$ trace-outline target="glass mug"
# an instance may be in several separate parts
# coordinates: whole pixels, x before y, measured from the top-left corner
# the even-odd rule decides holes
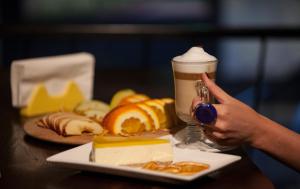
[[[199,149],[203,151],[224,151],[232,148],[225,146],[221,146],[216,143],[209,140],[205,135],[203,129],[207,124],[211,124],[216,116],[216,112],[210,112],[215,113],[215,117],[211,117],[207,111],[215,111],[211,104],[214,103],[214,98],[209,92],[207,88],[201,78],[202,73],[206,73],[211,80],[215,81],[217,65],[217,60],[213,61],[195,62],[185,62],[175,61],[173,58],[172,63],[175,91],[175,107],[176,113],[180,120],[186,123],[185,128],[177,134],[176,133],[175,138],[182,140],[177,146],[179,147],[186,148],[186,147]],[[191,108],[192,102],[196,96],[200,96],[203,102],[199,104],[204,111],[195,117],[193,113]],[[199,123],[199,118],[197,121],[197,116],[201,119],[202,117],[202,123]]]

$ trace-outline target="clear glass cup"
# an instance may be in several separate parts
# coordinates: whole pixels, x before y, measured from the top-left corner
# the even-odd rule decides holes
[[[186,124],[184,128],[180,131],[176,133],[175,138],[181,142],[176,145],[182,148],[191,148],[198,149],[204,151],[216,152],[221,151],[225,151],[233,148],[226,146],[221,146],[214,142],[208,139],[205,135],[203,129],[206,125],[202,125],[194,118],[193,113],[191,108],[193,99],[197,96],[199,96],[203,99],[203,103],[209,104],[214,102],[214,98],[209,92],[207,88],[201,78],[202,73],[206,73],[210,79],[215,80],[216,71],[217,67],[217,61],[197,62],[181,62],[172,60],[172,64],[174,80],[175,90],[175,107],[177,116]]]

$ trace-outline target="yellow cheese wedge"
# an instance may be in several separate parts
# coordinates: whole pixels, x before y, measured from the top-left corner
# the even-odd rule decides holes
[[[67,85],[64,92],[60,95],[54,96],[50,96],[44,84],[40,84],[36,86],[35,91],[34,89],[29,100],[27,107],[21,109],[21,115],[29,117],[31,116],[35,116],[47,113],[54,112],[61,110],[68,111],[72,111],[76,105],[84,100],[84,97],[82,93],[76,84],[72,81],[70,81]]]

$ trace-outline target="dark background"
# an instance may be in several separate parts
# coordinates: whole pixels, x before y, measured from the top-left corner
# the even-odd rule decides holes
[[[126,0],[111,1],[105,0],[1,0],[0,69],[9,72],[9,68],[12,61],[18,59],[56,55],[85,51],[92,53],[96,59],[96,71],[133,71],[148,70],[152,80],[145,84],[154,85],[161,85],[164,89],[168,89],[168,95],[173,96],[172,72],[170,61],[174,56],[181,54],[194,45],[202,45],[207,52],[216,56],[219,60],[217,79],[218,84],[228,92],[270,118],[299,133],[300,129],[300,22],[300,1],[294,0],[243,0],[239,1],[231,0],[222,1],[196,0],[166,0],[162,1]],[[261,152],[253,149],[248,149],[248,153],[256,164],[274,183],[278,188],[300,188],[300,178],[299,174]],[[95,97],[108,102],[108,97],[101,97],[95,93]],[[105,30],[113,24],[115,28],[111,30]],[[129,23],[133,30],[126,30]]]

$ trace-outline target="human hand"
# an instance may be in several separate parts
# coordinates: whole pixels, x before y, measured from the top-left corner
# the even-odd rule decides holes
[[[210,93],[218,100],[219,104],[213,104],[217,111],[218,116],[216,122],[212,125],[204,126],[206,136],[210,139],[217,142],[219,145],[232,146],[240,145],[244,143],[249,143],[251,146],[261,150],[269,154],[290,166],[298,171],[300,170],[300,153],[294,153],[299,151],[300,141],[300,133],[294,132],[279,124],[256,112],[250,107],[234,98],[229,95],[220,88],[203,73],[202,78]],[[201,98],[195,98],[192,103],[193,110],[197,104],[201,102]]]
[[[205,126],[205,133],[208,138],[222,145],[240,145],[243,143],[252,143],[260,135],[259,130],[259,124],[263,119],[261,115],[256,112],[250,107],[234,98],[229,95],[208,78],[206,74],[202,74],[202,78],[205,84],[210,92],[217,100],[221,104],[213,104],[217,111],[218,116],[216,121],[213,125],[209,126]],[[193,109],[197,104],[201,102],[200,97],[196,97],[191,104]]]

